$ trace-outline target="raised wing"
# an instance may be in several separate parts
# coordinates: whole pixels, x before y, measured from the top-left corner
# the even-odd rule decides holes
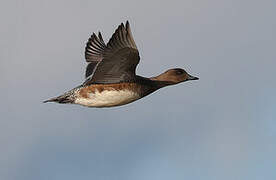
[[[132,81],[135,77],[135,71],[140,59],[139,54],[130,29],[129,22],[127,21],[125,26],[123,23],[119,25],[112,37],[109,41],[106,47],[102,51],[98,50],[101,56],[97,56],[97,59],[101,59],[97,65],[92,77],[86,80],[84,84],[87,85],[89,84],[100,83],[106,84],[111,83],[128,82]]]
[[[106,47],[106,46],[102,37],[101,33],[99,31],[98,37],[94,32],[92,35],[89,39],[86,45],[85,52],[85,58],[88,63],[89,63],[86,68],[85,78],[86,76],[86,78],[92,75],[96,68],[98,63],[103,60],[103,54]]]

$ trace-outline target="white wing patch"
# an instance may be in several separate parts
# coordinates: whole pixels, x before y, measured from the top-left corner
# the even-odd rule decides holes
[[[80,97],[75,100],[75,103],[78,104],[85,106],[92,107],[107,107],[123,105],[134,101],[140,98],[139,94],[135,92],[128,90],[119,90],[121,91],[113,90],[107,90],[100,92],[96,91],[95,93],[91,93],[89,94],[89,98],[82,98]]]

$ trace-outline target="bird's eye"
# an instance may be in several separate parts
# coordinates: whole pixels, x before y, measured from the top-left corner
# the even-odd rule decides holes
[[[184,73],[184,71],[180,69],[175,72],[177,73],[175,74],[180,75]]]

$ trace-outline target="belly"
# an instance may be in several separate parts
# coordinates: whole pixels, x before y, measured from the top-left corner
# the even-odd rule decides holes
[[[93,107],[109,107],[123,105],[134,101],[140,98],[139,94],[133,91],[129,90],[106,90],[99,92],[100,91],[91,92],[87,94],[87,97],[78,97],[75,101],[76,104],[79,104],[84,106]]]

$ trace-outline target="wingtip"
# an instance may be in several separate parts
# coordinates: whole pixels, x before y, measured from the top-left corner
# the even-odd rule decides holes
[[[93,32],[92,37],[96,38],[97,37],[95,33],[96,32]]]
[[[102,38],[103,40],[101,32],[99,30],[98,32],[98,36],[101,40]]]
[[[126,22],[126,28],[128,29],[130,25],[128,19]]]

